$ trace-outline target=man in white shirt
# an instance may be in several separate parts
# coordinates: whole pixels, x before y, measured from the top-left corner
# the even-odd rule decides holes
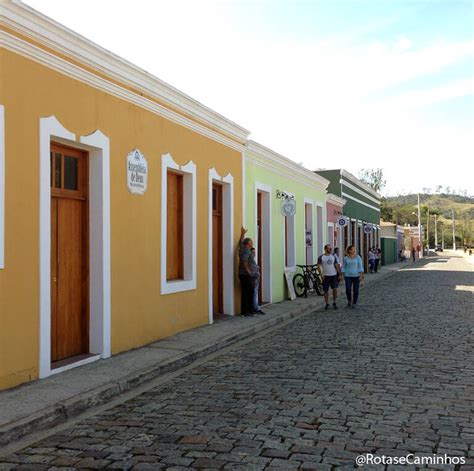
[[[325,303],[325,310],[329,309],[329,288],[332,288],[333,298],[333,308],[337,309],[336,299],[337,299],[338,278],[340,277],[340,267],[336,257],[332,252],[331,245],[327,243],[324,247],[325,253],[318,258],[318,265],[323,277],[323,291]]]

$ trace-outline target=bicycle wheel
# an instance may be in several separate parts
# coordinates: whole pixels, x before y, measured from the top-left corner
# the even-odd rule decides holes
[[[305,294],[305,280],[303,275],[299,273],[293,277],[293,283],[296,295],[299,297],[303,297]]]
[[[322,280],[320,276],[316,276],[314,280],[314,288],[317,294],[320,296],[323,294],[323,285]]]

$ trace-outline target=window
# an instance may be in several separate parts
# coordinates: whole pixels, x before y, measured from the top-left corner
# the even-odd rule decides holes
[[[184,249],[183,244],[183,175],[168,170],[167,177],[167,281],[182,279],[184,275],[183,268],[184,263],[183,258]]]
[[[196,289],[196,165],[191,161],[185,165],[180,165],[175,162],[169,153],[162,156],[161,221],[161,294],[167,294]]]

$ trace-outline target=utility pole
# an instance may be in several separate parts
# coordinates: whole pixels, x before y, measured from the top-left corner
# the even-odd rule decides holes
[[[429,206],[427,206],[427,242],[428,256],[429,254],[430,243],[429,238],[429,229],[430,211]]]
[[[419,257],[422,258],[423,258],[423,252],[422,241],[421,236],[422,238],[421,227],[421,215],[420,200],[420,196],[418,192],[418,227],[419,239],[419,243],[421,247],[421,251],[419,253]]]
[[[435,250],[438,246],[438,239],[437,235],[438,237],[437,230],[437,216],[436,212],[434,216],[435,218]]]
[[[444,244],[444,226],[443,224],[441,228],[442,236],[442,246],[443,252],[445,247]]]
[[[453,240],[453,250],[456,251],[456,247],[455,232],[455,223],[454,210],[452,208],[452,222]]]

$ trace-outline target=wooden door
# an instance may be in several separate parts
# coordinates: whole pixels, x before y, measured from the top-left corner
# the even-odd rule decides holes
[[[263,301],[262,294],[263,274],[262,257],[263,252],[262,229],[262,193],[257,191],[257,263],[260,269],[260,277],[258,291],[258,300],[260,305]]]
[[[51,361],[53,362],[89,352],[89,307],[88,224],[88,160],[85,152],[52,143],[50,152],[51,166]]]
[[[213,307],[213,315],[215,316],[223,313],[223,238],[222,215],[222,208],[223,204],[222,197],[222,185],[213,184],[212,191],[212,210],[213,224],[212,229],[213,245],[212,243],[213,251]]]

